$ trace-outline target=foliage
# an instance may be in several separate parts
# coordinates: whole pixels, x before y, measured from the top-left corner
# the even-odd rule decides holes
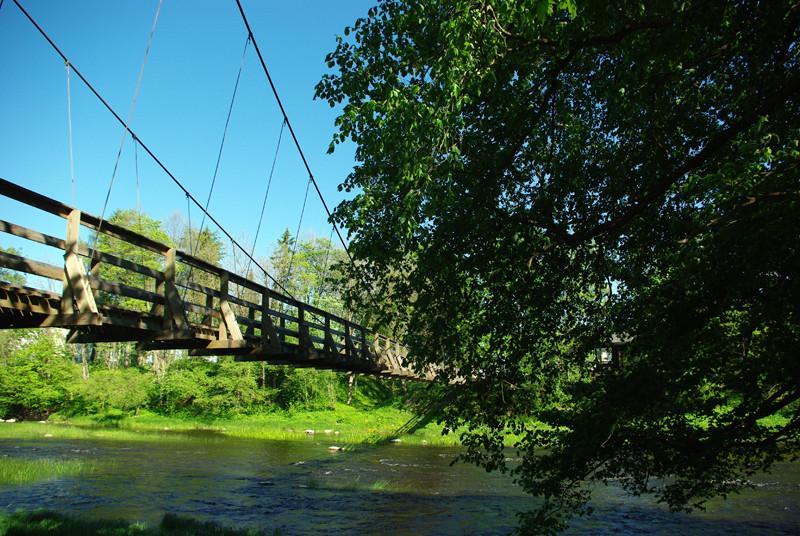
[[[151,374],[136,368],[124,368],[116,370],[98,370],[94,372],[84,381],[77,384],[74,389],[74,400],[71,406],[72,410],[81,413],[102,413],[113,409],[125,411],[133,411],[148,405],[151,394],[153,379]]]
[[[98,343],[65,348],[62,332],[51,332],[52,338],[40,340],[35,332],[0,330],[0,354],[3,358],[0,374],[0,416],[43,417],[58,411],[74,420],[88,414],[93,424],[120,426],[132,414],[155,412],[168,418],[208,420],[289,410],[293,413],[331,409],[352,394],[355,407],[377,408],[402,403],[407,394],[405,387],[397,390],[395,382],[367,378],[359,379],[348,393],[348,377],[341,373],[235,362],[231,358],[187,359],[184,352],[171,350],[142,352],[132,343]],[[341,272],[337,266],[345,257],[345,253],[325,239],[312,238],[294,243],[287,230],[278,242],[270,259],[272,269],[295,296],[340,315],[345,315],[341,294]],[[218,264],[224,254],[221,240],[206,229],[201,233],[178,215],[170,217],[165,224],[135,210],[119,210],[108,221],[164,243],[188,250],[197,249],[197,256]],[[102,234],[98,239],[98,249],[157,270],[163,270],[163,256]],[[133,287],[155,290],[153,278],[103,262],[100,268],[101,278]],[[189,278],[213,288],[220,284],[211,274],[196,270],[190,274],[186,266],[178,262],[177,282]],[[138,300],[101,294],[100,301],[135,310],[147,310],[151,304]],[[69,351],[88,360],[83,369],[70,361]],[[181,298],[198,303],[205,302],[189,290]],[[234,304],[235,313],[246,315],[247,311]],[[261,298],[240,294],[240,298],[256,300]],[[249,289],[233,288],[235,294]]]
[[[159,254],[105,234],[101,232],[97,240],[97,250],[110,253],[122,259],[128,260],[155,270],[163,270],[163,257]],[[139,211],[132,209],[122,209],[114,212],[108,221],[113,224],[123,227],[162,243],[169,244],[169,238],[162,229],[160,222]],[[143,288],[150,291],[155,291],[155,281],[150,277],[119,267],[103,263],[100,267],[100,276],[104,279],[138,288]],[[112,294],[100,293],[100,301],[139,311],[148,311],[152,304],[131,298],[122,297]]]
[[[93,471],[95,467],[94,463],[77,460],[66,460],[45,458],[27,459],[6,456],[0,464],[0,485],[14,485],[27,484],[39,481],[78,475]]]
[[[99,520],[87,519],[50,511],[42,510],[32,512],[18,511],[12,514],[5,514],[0,517],[0,535],[52,536],[83,536],[91,534],[129,536],[192,536],[200,534],[211,536],[259,536],[269,534],[281,534],[277,530],[273,532],[228,528],[214,522],[197,520],[189,517],[166,513],[160,524],[154,527],[149,527],[141,522],[131,523],[120,520]]]
[[[800,207],[798,174],[800,131],[797,6],[779,2],[558,2],[386,0],[345,31],[327,62],[336,71],[320,81],[316,94],[341,110],[332,146],[349,139],[357,144],[357,165],[341,187],[355,195],[338,206],[333,217],[351,232],[349,276],[379,296],[386,321],[399,322],[418,366],[435,365],[442,380],[460,379],[451,389],[445,422],[449,428],[466,425],[467,458],[491,469],[509,470],[526,490],[546,498],[541,509],[525,518],[525,530],[548,531],[563,527],[570,513],[585,513],[591,482],[619,478],[630,493],[652,493],[675,510],[699,506],[709,497],[734,491],[754,471],[763,470],[799,446],[799,400]],[[592,358],[614,339],[625,342],[621,367],[600,367]],[[521,465],[512,469],[504,463],[503,436],[520,433]],[[791,412],[785,425],[767,426],[760,419],[780,411]],[[363,293],[350,292],[351,303],[366,305]],[[531,416],[550,425],[544,429],[528,425]]]
[[[290,294],[301,300],[341,316],[346,315],[340,289],[342,276],[339,266],[347,258],[344,250],[333,245],[330,239],[311,237],[296,244],[287,229],[278,240],[270,258],[271,272]]]
[[[72,363],[59,332],[48,330],[33,330],[24,332],[24,337],[17,340],[17,347],[0,356],[0,411],[5,417],[26,418],[42,418],[63,407],[70,402],[70,388],[79,377],[80,373],[79,368]]]
[[[24,274],[7,268],[0,267],[0,280],[17,286],[21,286],[25,284],[26,278]],[[22,254],[18,249],[11,247],[4,247],[0,246],[0,252],[21,256]]]
[[[342,400],[341,385],[336,374],[329,371],[320,371],[309,369],[296,368],[283,371],[285,375],[275,399],[280,406],[286,409],[322,410],[334,408],[337,400]]]
[[[217,363],[201,359],[186,359],[175,361],[157,381],[159,404],[162,409],[169,413],[186,413],[198,415],[216,416],[242,413],[256,409],[259,405],[264,403],[266,397],[263,391],[258,389],[254,372],[252,368],[236,362],[229,358],[223,358]]]

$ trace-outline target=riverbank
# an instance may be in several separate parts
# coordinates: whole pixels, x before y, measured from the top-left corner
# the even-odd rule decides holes
[[[280,535],[282,531],[276,530],[271,532],[230,528],[211,522],[199,521],[188,517],[166,514],[158,525],[150,526],[144,523],[119,520],[91,520],[50,511],[40,511],[28,512],[20,511],[12,514],[0,513],[0,536],[11,534],[37,535],[80,536],[95,534],[122,536],[190,536],[202,534],[208,536],[243,536]]]
[[[417,419],[413,413],[392,407],[357,409],[343,404],[326,411],[279,411],[258,415],[251,415],[223,418],[208,418],[165,416],[148,412],[132,415],[119,413],[69,417],[54,415],[46,422],[21,422],[0,424],[0,438],[43,438],[145,440],[180,440],[181,436],[199,433],[240,438],[274,440],[297,440],[312,437],[329,442],[333,445],[372,444],[391,441],[417,445],[456,446],[461,445],[457,434],[442,435],[442,426],[432,422],[416,428],[414,424]]]

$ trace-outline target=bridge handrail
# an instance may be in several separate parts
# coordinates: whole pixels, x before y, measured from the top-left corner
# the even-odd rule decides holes
[[[281,293],[236,273],[93,215],[80,211],[80,225],[166,257],[170,256],[185,265],[204,271],[230,283],[257,293],[268,303],[272,300],[296,311],[298,316],[231,295],[225,290],[225,300],[251,311],[250,318],[232,314],[235,321],[246,326],[248,336],[262,321],[255,320],[253,311],[260,311],[279,320],[281,326],[274,326],[282,338],[288,334],[294,338],[302,336],[304,332],[309,340],[338,348],[357,351],[355,357],[367,355],[371,350],[378,351],[390,348],[398,353],[389,358],[399,369],[406,369],[399,361],[404,350],[398,342],[347,319]],[[0,177],[0,195],[7,197],[67,220],[77,209]],[[73,246],[77,254],[91,259],[93,267],[103,262],[155,279],[157,285],[163,285],[166,273],[103,251],[93,251],[78,240]],[[89,278],[91,288],[141,300],[162,306],[170,301],[157,292],[153,292],[100,278],[98,273],[94,268]],[[0,219],[0,232],[4,232],[63,250],[69,248],[67,241]],[[3,253],[2,264],[20,267],[24,271],[53,279],[61,279],[62,268]],[[220,301],[223,292],[189,281],[174,281],[175,285]],[[201,304],[186,302],[187,309],[221,321],[219,312]],[[284,322],[297,324],[297,330],[286,329]],[[308,330],[315,330],[327,335],[321,338]],[[315,322],[304,315],[314,315],[320,322]],[[349,348],[347,339],[360,348]],[[331,322],[343,326],[341,330],[332,327]],[[344,343],[336,341],[333,337],[344,340]]]

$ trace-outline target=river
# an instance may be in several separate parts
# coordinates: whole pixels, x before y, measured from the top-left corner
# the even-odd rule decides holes
[[[515,512],[529,510],[534,503],[502,476],[463,464],[449,465],[458,451],[451,448],[394,444],[377,447],[362,447],[346,452],[328,452],[331,443],[314,437],[306,441],[255,441],[201,435],[177,440],[135,442],[84,440],[0,440],[0,457],[48,458],[94,460],[98,466],[89,474],[21,486],[0,486],[0,508],[7,510],[44,508],[94,518],[135,520],[157,523],[166,511],[230,525],[270,530],[280,528],[286,534],[507,534],[516,525]],[[672,514],[648,498],[630,498],[613,486],[598,486],[592,503],[596,510],[592,517],[576,520],[568,533],[617,534],[800,534],[800,464],[782,464],[771,474],[752,479],[757,486],[727,500],[714,500],[706,511],[690,514]]]

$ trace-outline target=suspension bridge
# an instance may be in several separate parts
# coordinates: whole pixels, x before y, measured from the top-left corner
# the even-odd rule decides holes
[[[141,351],[166,350],[185,350],[192,356],[230,355],[241,361],[264,361],[295,366],[332,369],[404,378],[432,379],[434,374],[415,371],[408,364],[407,351],[401,344],[358,323],[296,299],[254,259],[208,211],[208,202],[201,204],[90,83],[17,0],[11,0],[64,61],[68,75],[73,71],[123,128],[123,142],[117,155],[117,165],[127,135],[141,148],[203,213],[203,222],[208,218],[277,288],[252,281],[249,270],[240,275],[197,257],[196,250],[182,251],[104,219],[108,198],[99,217],[31,190],[15,182],[0,177],[0,195],[14,202],[64,220],[64,234],[59,236],[0,219],[0,232],[58,251],[64,262],[59,264],[0,250],[0,267],[33,276],[37,284],[23,285],[0,281],[0,329],[55,327],[68,329],[68,343],[134,342]],[[276,90],[240,2],[236,2],[248,35],[244,50],[252,43],[283,117],[281,132],[287,127],[309,176],[306,197],[312,184],[330,218],[330,213]],[[118,255],[98,247],[101,239],[125,245],[125,251],[137,251],[157,260],[153,263],[136,262],[136,255]],[[159,2],[128,117],[132,115],[160,9]],[[241,69],[241,64],[219,151],[221,155]],[[219,156],[208,196],[210,201],[219,165]],[[331,234],[336,233],[347,251],[339,230],[333,223]],[[81,232],[93,238],[82,241]],[[115,179],[112,173],[108,195]],[[307,202],[304,198],[300,221]]]

